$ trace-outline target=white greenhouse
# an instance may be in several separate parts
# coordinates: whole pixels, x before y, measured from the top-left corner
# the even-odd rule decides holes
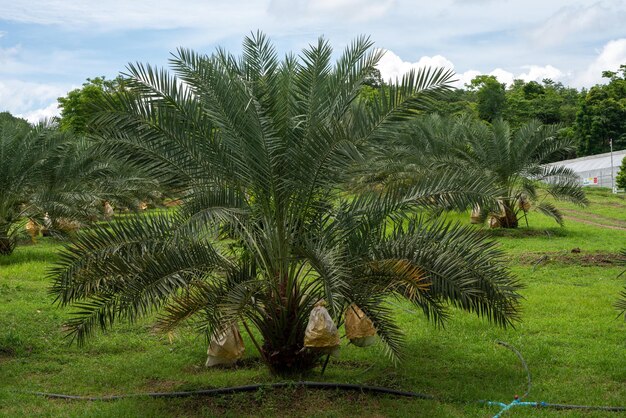
[[[548,166],[564,166],[569,168],[578,174],[581,180],[581,184],[585,186],[614,188],[614,180],[618,173],[623,160],[626,156],[626,150],[612,152],[612,163],[611,160],[611,153],[606,153],[589,156],[552,163]],[[613,175],[611,175],[611,169],[612,167]]]

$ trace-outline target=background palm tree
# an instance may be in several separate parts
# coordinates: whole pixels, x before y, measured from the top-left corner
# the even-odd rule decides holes
[[[33,127],[25,121],[15,118],[5,117],[0,123],[0,153],[3,162],[0,169],[0,254],[7,255],[12,252],[20,234],[29,220],[54,232],[60,232],[61,223],[88,223],[102,215],[102,201],[107,200],[120,204],[133,205],[137,201],[152,198],[159,185],[153,180],[148,180],[138,172],[113,160],[106,160],[86,141],[67,132],[59,132],[57,124],[49,120]]]
[[[528,210],[535,210],[554,219],[562,226],[563,220],[561,212],[546,198],[550,197],[555,200],[565,200],[582,205],[588,204],[578,177],[572,170],[562,166],[546,166],[545,164],[569,153],[576,148],[571,138],[557,136],[559,126],[553,125],[544,125],[537,121],[527,123],[514,132],[504,120],[496,120],[491,124],[476,121],[466,117],[449,118],[436,115],[428,115],[417,119],[408,124],[404,134],[399,136],[395,150],[396,155],[402,155],[390,169],[393,178],[408,182],[425,175],[443,175],[447,172],[463,173],[470,178],[481,178],[491,183],[491,196],[496,197],[488,206],[476,204],[481,208],[483,218],[490,217],[493,226],[516,229],[520,217],[525,215]]]
[[[6,117],[0,123],[0,154],[2,161],[0,168],[0,232],[0,255],[6,255],[11,254],[16,244],[18,236],[29,218],[41,219],[44,213],[40,205],[52,202],[53,191],[59,185],[50,183],[47,174],[51,172],[54,159],[62,157],[67,137],[57,131],[48,123],[43,123],[35,127],[20,119]]]
[[[183,204],[176,210],[158,215],[140,216],[81,233],[63,253],[53,272],[53,291],[61,305],[74,304],[78,309],[68,324],[71,335],[81,342],[98,326],[106,330],[118,319],[132,320],[160,308],[160,328],[168,329],[192,317],[207,336],[216,335],[235,322],[243,325],[272,371],[280,373],[308,370],[316,364],[321,353],[303,348],[304,333],[311,308],[323,298],[334,320],[339,323],[348,304],[356,303],[372,321],[391,358],[399,359],[402,333],[394,321],[389,301],[393,296],[407,298],[437,323],[446,319],[448,303],[482,315],[505,327],[517,319],[518,283],[502,264],[500,252],[488,241],[468,229],[439,222],[427,222],[414,214],[415,208],[449,206],[465,208],[485,191],[479,182],[468,190],[454,177],[425,180],[412,188],[349,195],[341,190],[354,166],[364,162],[363,153],[372,142],[385,140],[396,131],[399,122],[409,118],[435,96],[448,90],[449,71],[427,69],[409,73],[395,85],[388,86],[373,103],[359,100],[359,91],[381,56],[366,37],[353,41],[333,65],[331,47],[323,38],[296,56],[288,55],[281,61],[264,35],[258,34],[245,39],[241,58],[220,49],[211,57],[180,48],[170,61],[174,73],[140,64],[129,66],[125,92],[105,102],[94,123],[101,151],[149,172],[159,183],[178,189]]]

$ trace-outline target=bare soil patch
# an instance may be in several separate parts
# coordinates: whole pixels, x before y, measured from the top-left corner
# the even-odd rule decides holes
[[[577,222],[602,228],[606,229],[621,230],[626,231],[626,227],[611,225],[606,224],[592,221],[585,219],[583,219],[569,215],[566,215],[566,219]]]
[[[579,222],[587,223],[592,222],[593,225],[604,227],[617,227],[617,229],[626,229],[626,221],[605,216],[591,213],[578,211],[569,209],[564,209],[561,211],[565,214],[566,218],[575,220]]]
[[[618,265],[625,261],[618,253],[604,252],[587,253],[583,252],[574,252],[570,251],[566,252],[561,251],[559,252],[537,253],[529,253],[520,255],[516,260],[521,264],[537,266],[543,265],[547,263],[557,263],[569,265],[590,266],[609,266]]]

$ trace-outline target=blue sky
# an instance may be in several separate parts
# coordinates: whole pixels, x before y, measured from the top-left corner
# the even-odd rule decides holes
[[[268,34],[280,52],[298,51],[321,35],[330,40],[336,50],[341,50],[351,39],[361,34],[371,35],[377,47],[388,51],[378,66],[385,78],[395,77],[415,66],[438,65],[453,68],[457,73],[459,87],[480,73],[496,75],[502,82],[510,83],[514,78],[539,81],[547,77],[575,87],[588,87],[602,81],[601,72],[606,69],[617,69],[626,59],[626,0],[412,0],[237,0],[223,1],[201,0],[168,1],[156,0],[0,0],[0,111],[6,110],[32,120],[57,114],[56,98],[81,85],[86,78],[102,75],[112,78],[126,67],[126,63],[137,61],[166,66],[168,55],[180,45],[210,54],[218,45],[237,52],[244,36],[259,29]]]

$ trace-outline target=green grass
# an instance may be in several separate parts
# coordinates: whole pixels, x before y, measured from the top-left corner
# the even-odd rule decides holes
[[[495,415],[499,410],[476,402],[481,399],[507,401],[526,390],[526,374],[514,353],[495,343],[501,339],[520,350],[532,372],[532,388],[528,400],[576,404],[626,406],[626,323],[612,306],[626,281],[614,257],[618,249],[626,246],[626,232],[567,220],[564,230],[550,220],[533,214],[529,217],[530,227],[512,231],[484,231],[496,237],[510,260],[512,269],[525,285],[522,321],[515,329],[501,330],[470,314],[455,312],[445,329],[436,328],[408,306],[400,305],[396,311],[406,333],[406,355],[402,364],[395,368],[377,347],[362,349],[352,346],[343,347],[339,359],[332,359],[324,376],[317,373],[306,378],[313,380],[367,384],[433,394],[438,400],[418,400],[332,391],[326,392],[293,388],[210,398],[168,399],[138,398],[107,402],[61,401],[32,396],[28,390],[85,395],[98,395],[198,389],[276,381],[259,361],[251,341],[246,340],[246,359],[235,369],[205,369],[206,343],[189,329],[181,329],[172,338],[152,332],[152,318],[133,325],[122,324],[106,335],[99,335],[83,347],[67,346],[62,325],[70,312],[53,305],[47,290],[46,270],[60,244],[46,239],[37,244],[20,246],[12,256],[0,258],[0,416],[101,416],[105,417],[170,416],[373,416],[482,417]],[[585,209],[571,207],[577,211],[619,222],[625,219],[626,201],[596,190],[589,195],[593,205]],[[520,407],[504,414],[511,417],[590,417],[619,416],[615,413],[541,410]]]

